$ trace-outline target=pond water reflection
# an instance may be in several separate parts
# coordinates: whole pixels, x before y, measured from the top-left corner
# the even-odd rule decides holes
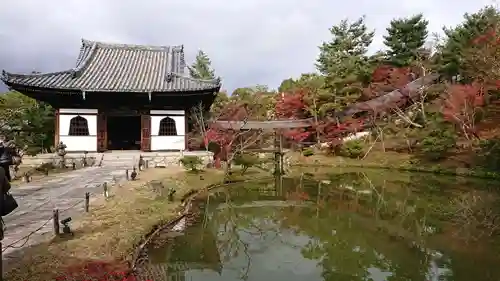
[[[334,174],[323,173],[311,175],[305,172],[296,177],[257,180],[241,184],[233,184],[218,190],[204,200],[202,219],[182,235],[163,234],[170,239],[155,242],[148,250],[150,278],[154,280],[324,280],[375,280],[411,280],[415,281],[446,280],[500,280],[500,258],[496,240],[500,198],[496,192],[488,189],[498,187],[496,183],[458,178],[436,177],[426,174],[365,171],[346,171]]]

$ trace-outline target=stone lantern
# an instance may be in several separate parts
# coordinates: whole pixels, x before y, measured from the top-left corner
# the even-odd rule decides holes
[[[68,147],[61,141],[56,147],[56,152],[57,154],[60,158],[60,162],[59,162],[61,170],[65,168],[65,156],[67,153],[66,148]]]

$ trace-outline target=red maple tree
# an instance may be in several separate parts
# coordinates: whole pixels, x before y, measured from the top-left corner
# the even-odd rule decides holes
[[[304,89],[302,89],[289,93],[281,93],[276,96],[276,102],[275,111],[276,119],[280,120],[285,119],[291,119],[295,120],[307,118],[307,108],[308,106],[305,101],[305,97],[306,93]]]
[[[306,89],[299,89],[288,93],[281,93],[276,96],[275,116],[277,120],[300,120],[310,117],[308,110],[309,105],[306,103],[305,98],[307,94]],[[281,130],[284,137],[290,141],[297,143],[303,142],[314,134],[315,128],[312,123],[312,126],[307,128],[294,128]]]
[[[469,85],[465,85],[459,84],[449,85],[445,96],[442,113],[445,119],[446,120],[455,124],[458,129],[463,133],[466,138],[470,139],[471,136],[478,137],[475,125],[480,109],[484,104],[484,89],[482,84],[476,82]]]
[[[254,110],[258,110],[260,105],[255,105],[253,106],[247,103],[235,102],[227,105],[220,116],[216,118],[210,123],[205,135],[205,145],[211,148],[210,143],[216,144],[217,148],[212,150],[214,153],[214,161],[215,167],[220,168],[221,166],[221,161],[226,161],[230,162],[231,156],[235,154],[236,149],[247,149],[258,142],[261,135],[260,130],[241,130],[241,128],[233,127],[238,125],[232,125],[231,121],[240,121],[244,124],[247,120],[251,120]],[[220,124],[226,121],[230,128],[226,128]]]
[[[500,89],[500,37],[497,28],[493,27],[483,34],[474,38],[471,42],[470,47],[464,51],[465,78],[472,82],[468,84],[454,84],[448,85],[444,98],[443,113],[446,120],[453,123],[468,140],[472,137],[479,138],[476,129],[476,123],[484,105],[490,91]]]
[[[500,84],[500,36],[496,28],[492,28],[481,35],[476,37],[472,40],[471,45],[468,49],[464,50],[464,57],[465,73],[468,79],[481,83],[485,90],[485,92],[492,89],[498,89]]]
[[[398,68],[388,65],[380,65],[373,71],[371,81],[369,85],[363,89],[362,100],[369,100],[387,93],[393,91],[397,89],[401,89],[407,84],[416,78],[416,76],[410,67],[406,67]]]

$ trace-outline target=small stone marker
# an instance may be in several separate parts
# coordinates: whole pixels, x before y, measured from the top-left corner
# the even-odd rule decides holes
[[[109,197],[109,192],[107,182],[105,182],[104,181],[103,186],[104,197],[107,198]]]
[[[54,235],[58,236],[59,235],[60,235],[59,215],[59,213],[58,209],[54,209],[53,212],[53,225]]]
[[[88,214],[89,210],[89,206],[90,194],[91,193],[87,192],[85,194],[85,212],[87,212]]]

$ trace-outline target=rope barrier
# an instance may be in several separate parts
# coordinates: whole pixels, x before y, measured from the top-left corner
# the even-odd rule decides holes
[[[47,220],[37,228],[33,231],[21,238],[9,244],[1,249],[2,254],[5,250],[6,250],[10,248],[17,249],[24,247],[32,236],[40,231],[48,224],[54,220],[54,217],[51,217],[51,218]],[[58,212],[61,213],[65,212],[74,208],[80,204],[84,203],[89,199],[85,198],[66,208],[61,211]],[[115,177],[113,177],[112,186],[119,184],[119,183]],[[107,183],[103,183],[105,190],[104,192],[106,197]],[[89,195],[97,195],[93,193],[92,193]],[[23,243],[19,245],[16,245],[20,243]],[[85,205],[89,204],[87,202]],[[87,193],[86,196],[87,197]]]
[[[52,216],[51,218],[47,220],[41,225],[36,229],[32,231],[27,235],[2,248],[2,253],[9,248],[19,249],[25,246],[29,240],[31,236],[35,234],[41,230],[49,223],[53,220]],[[65,212],[76,207],[78,205],[86,201],[85,200],[85,199],[81,200],[67,208],[63,209],[61,212]],[[24,240],[24,242],[20,245],[17,246],[15,245],[22,241]]]

